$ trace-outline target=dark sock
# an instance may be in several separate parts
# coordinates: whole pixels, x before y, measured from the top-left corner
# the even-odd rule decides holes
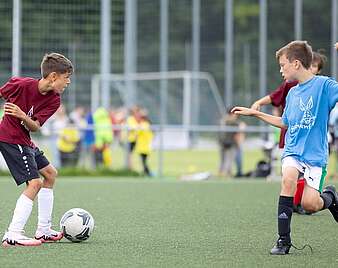
[[[334,198],[331,193],[327,192],[324,192],[326,193],[323,193],[320,195],[324,202],[322,210],[327,209],[332,203],[334,199]]]
[[[280,238],[284,239],[289,242],[290,240],[291,242],[290,234],[291,230],[290,227],[293,209],[293,197],[281,196],[279,197],[278,212],[278,233],[280,237]]]

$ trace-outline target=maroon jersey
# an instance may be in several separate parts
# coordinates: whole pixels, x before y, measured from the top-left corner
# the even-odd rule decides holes
[[[6,102],[14,103],[34,121],[38,120],[41,126],[42,126],[47,119],[53,115],[60,105],[60,95],[52,91],[48,92],[45,96],[41,94],[38,89],[38,80],[31,78],[12,77],[5,85],[0,88],[0,93]],[[0,141],[13,144],[17,144],[30,146],[34,148],[35,146],[30,137],[30,133],[21,120],[13,116],[8,115],[4,115],[3,119],[0,124]]]
[[[283,113],[286,103],[286,97],[291,88],[297,85],[299,81],[291,81],[293,82],[284,81],[280,86],[269,95],[271,99],[272,103],[272,105],[277,107],[281,107]],[[285,141],[285,137],[287,129],[281,129],[280,133],[279,148],[284,148]]]

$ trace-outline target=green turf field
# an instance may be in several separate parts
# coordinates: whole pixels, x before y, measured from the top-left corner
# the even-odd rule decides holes
[[[202,149],[172,150],[164,151],[163,156],[163,175],[171,177],[193,172],[201,172],[208,171],[215,175],[218,173],[219,161],[219,153],[216,147],[215,149]],[[244,150],[243,155],[243,172],[246,173],[255,169],[258,161],[266,159],[262,150]],[[125,157],[124,152],[119,149],[114,149],[112,152],[112,169],[118,169],[124,166]],[[158,152],[154,151],[150,156],[149,163],[151,169],[155,174],[158,173]],[[329,175],[332,175],[337,168],[338,162],[332,153],[329,159],[328,169]],[[139,172],[142,172],[141,163],[137,154],[133,154],[134,169]],[[280,159],[276,161],[280,164]]]
[[[311,216],[293,215],[293,243],[300,246],[307,242],[315,249],[312,255],[308,249],[298,252],[294,250],[287,256],[270,256],[269,251],[276,239],[276,204],[278,196],[279,182],[251,181],[225,181],[179,182],[173,179],[164,180],[154,179],[125,180],[104,178],[60,178],[56,187],[55,198],[54,224],[58,228],[58,222],[63,213],[73,207],[81,207],[91,212],[95,219],[96,228],[91,238],[86,242],[75,244],[65,240],[54,244],[46,244],[36,248],[0,248],[1,267],[68,267],[306,267],[333,267],[338,265],[337,251],[338,247],[336,232],[338,226],[327,210]],[[11,178],[2,177],[0,181],[0,227],[1,237],[8,224],[10,215],[21,189],[15,186]],[[35,230],[37,209],[35,205],[31,220],[27,223],[26,233],[31,236]]]

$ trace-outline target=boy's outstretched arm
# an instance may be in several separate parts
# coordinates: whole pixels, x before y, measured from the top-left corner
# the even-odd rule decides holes
[[[231,112],[237,114],[237,115],[254,116],[271,125],[281,128],[288,128],[282,122],[282,118],[268,114],[252,109],[244,107],[236,106],[238,107],[234,107]]]

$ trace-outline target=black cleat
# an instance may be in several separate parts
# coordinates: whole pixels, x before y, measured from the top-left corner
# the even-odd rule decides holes
[[[298,205],[293,205],[293,212],[294,212],[301,215],[305,215],[306,213],[306,212],[299,203]]]
[[[301,215],[312,215],[312,213],[307,211],[299,204],[297,205],[293,205],[293,212],[294,212]]]
[[[288,254],[290,249],[292,245],[291,241],[288,241],[284,239],[280,238],[277,241],[275,246],[271,249],[270,254],[273,255],[284,255]]]
[[[334,218],[337,223],[338,221],[338,195],[336,191],[336,188],[332,185],[328,185],[330,186],[325,187],[323,191],[323,193],[329,193],[333,196],[333,200],[331,205],[328,208]]]

